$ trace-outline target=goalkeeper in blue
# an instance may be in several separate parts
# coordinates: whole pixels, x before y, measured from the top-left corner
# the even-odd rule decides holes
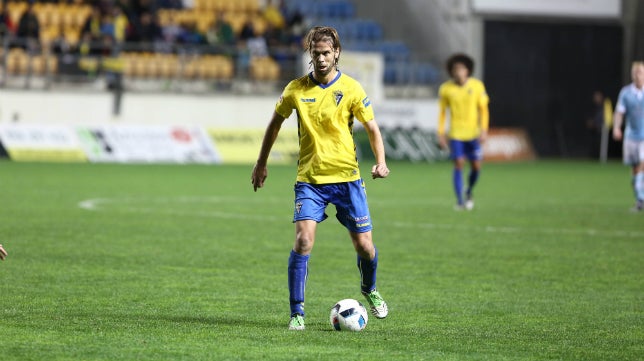
[[[347,229],[357,255],[357,264],[360,272],[362,293],[365,297],[372,312],[376,318],[385,318],[388,313],[388,306],[376,288],[376,277],[378,262],[378,252],[372,240],[372,221],[368,207],[364,182],[360,174],[353,134],[354,118],[361,122],[367,133],[376,163],[371,169],[372,179],[387,177],[389,173],[381,133],[375,120],[372,105],[361,85],[355,80],[337,69],[342,47],[337,31],[330,27],[313,27],[304,38],[304,47],[311,57],[312,72],[292,81],[285,87],[266,130],[257,161],[252,172],[251,181],[255,191],[263,186],[267,176],[267,162],[270,151],[277,137],[283,122],[295,110],[297,117],[300,148],[296,181],[294,206],[295,242],[288,261],[288,282],[290,306],[289,330],[305,330],[305,314],[304,310],[305,288],[308,276],[308,263],[315,239],[317,225],[327,218],[325,211],[329,203],[335,206],[337,220]]]
[[[636,212],[641,212],[644,208],[644,61],[633,62],[632,69],[632,83],[623,87],[619,94],[614,114],[613,125],[613,138],[616,140],[623,140],[623,160],[625,164],[631,167],[632,180],[631,181],[635,196],[635,206],[631,209]],[[625,130],[622,134],[622,126],[625,118]]]

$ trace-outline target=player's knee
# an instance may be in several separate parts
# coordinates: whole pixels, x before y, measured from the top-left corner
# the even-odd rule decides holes
[[[309,234],[301,232],[297,234],[295,242],[294,249],[297,253],[305,255],[310,253],[313,247],[314,241],[314,237]]]

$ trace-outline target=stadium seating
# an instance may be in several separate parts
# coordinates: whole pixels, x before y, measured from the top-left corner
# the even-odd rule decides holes
[[[411,49],[402,41],[386,39],[382,26],[374,20],[358,18],[353,3],[349,0],[287,0],[286,3],[291,11],[297,11],[311,18],[311,23],[328,25],[336,28],[342,40],[344,50],[349,50],[367,52],[382,52],[385,61],[384,80],[385,84],[392,85],[418,84],[423,85],[436,84],[440,79],[440,72],[432,63],[413,62]]]
[[[35,2],[33,6],[34,11],[38,19],[41,30],[41,41],[44,45],[62,34],[65,38],[73,44],[77,43],[80,36],[81,29],[91,12],[91,6],[86,4],[49,3],[41,2]],[[27,7],[27,1],[12,1],[6,3],[7,11],[13,23],[18,24]]]
[[[430,63],[414,61],[412,52],[405,42],[387,38],[382,25],[373,19],[364,19],[356,16],[356,9],[351,0],[286,0],[287,9],[292,13],[297,11],[309,18],[305,23],[318,23],[335,27],[341,35],[344,50],[382,53],[385,61],[384,82],[389,85],[402,85],[409,84],[432,85],[440,81],[440,71]],[[201,55],[187,60],[183,57],[171,54],[131,53],[121,55],[125,76],[134,79],[159,78],[163,79],[180,78],[190,79],[229,80],[236,74],[234,59],[225,56]],[[251,21],[257,34],[263,33],[269,26],[262,14],[259,0],[194,0],[194,8],[162,8],[157,11],[159,22],[163,26],[173,22],[180,24],[195,24],[200,33],[207,33],[221,13],[230,24],[237,36],[246,22]],[[62,36],[69,43],[74,45],[79,43],[83,26],[92,12],[92,6],[82,2],[53,2],[35,1],[34,10],[41,26],[40,41],[44,49],[55,40]],[[11,75],[46,74],[58,69],[55,57],[47,55],[29,55],[20,49],[12,49],[7,55],[7,73]],[[259,81],[276,81],[288,70],[279,66],[293,66],[288,62],[282,62],[279,58],[261,57],[253,60],[246,64],[250,78]],[[27,8],[27,1],[9,1],[5,5],[13,23],[17,24]]]
[[[234,75],[234,68],[232,60],[226,56],[218,55],[185,56],[181,55],[144,52],[122,52],[119,58],[122,63],[122,68],[124,76],[128,79],[171,79],[178,78],[190,80],[200,79],[207,80],[230,81]]]
[[[30,74],[39,76],[49,74],[54,74],[57,70],[57,58],[49,55],[36,55],[30,56],[21,48],[13,48],[8,52],[6,60],[6,71],[8,75],[25,75]]]

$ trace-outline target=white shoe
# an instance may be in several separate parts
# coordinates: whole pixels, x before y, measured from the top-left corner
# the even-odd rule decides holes
[[[469,211],[473,209],[474,207],[474,203],[473,199],[467,199],[464,205],[464,208]]]
[[[385,318],[388,314],[388,307],[386,303],[378,291],[374,289],[374,290],[368,293],[362,292],[366,299],[370,307],[371,312],[375,317],[380,319]]]

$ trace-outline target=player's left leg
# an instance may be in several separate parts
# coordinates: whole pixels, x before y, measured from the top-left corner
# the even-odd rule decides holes
[[[376,278],[378,262],[378,253],[372,239],[372,225],[366,197],[366,191],[362,180],[349,182],[342,185],[343,189],[338,192],[338,196],[333,201],[337,211],[336,217],[348,230],[355,250],[357,254],[357,264],[361,277],[361,291],[367,300],[372,312],[376,318],[385,318],[388,313],[388,308],[386,303],[376,288]]]
[[[633,188],[635,195],[636,199],[636,203],[633,210],[638,212],[644,210],[644,141],[639,141],[641,142],[637,142],[636,147],[635,154],[637,155],[635,164],[632,168],[633,180]]]
[[[468,185],[466,189],[465,196],[465,208],[469,210],[473,209],[474,205],[473,194],[473,189],[479,178],[480,173],[481,169],[482,159],[482,151],[479,140],[477,139],[465,143],[465,147],[466,155],[470,163],[470,171],[468,177]]]
[[[361,291],[369,304],[372,314],[377,318],[385,318],[388,314],[388,306],[384,299],[376,288],[377,271],[378,263],[378,252],[372,241],[372,231],[359,233],[355,232],[349,232],[357,255],[357,264],[361,277]]]

